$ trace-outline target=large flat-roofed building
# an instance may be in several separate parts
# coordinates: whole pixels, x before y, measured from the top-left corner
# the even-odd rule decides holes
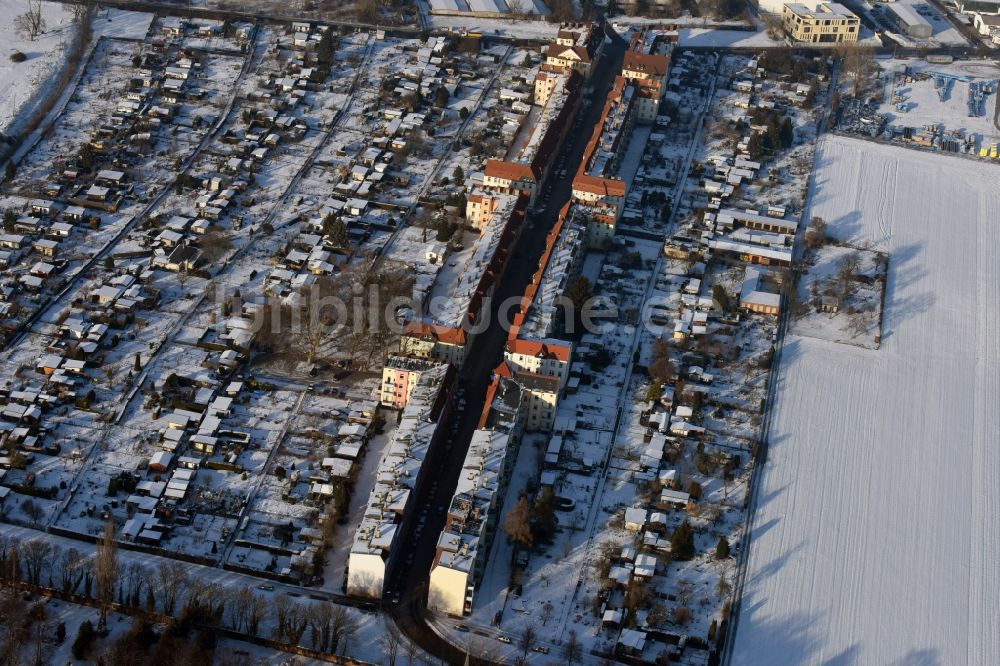
[[[423,374],[437,368],[441,363],[421,358],[394,355],[389,357],[383,367],[380,389],[380,404],[397,408],[403,408],[408,402],[414,390]]]
[[[900,2],[886,4],[886,15],[899,30],[908,36],[923,39],[930,38],[933,34],[933,28],[927,19],[922,16],[910,5]]]
[[[782,13],[783,25],[789,37],[798,42],[815,43],[856,43],[859,37],[860,19],[844,6],[836,3],[821,3],[814,9],[799,3],[790,3],[785,5]]]
[[[1000,16],[995,15],[975,14],[973,18],[973,24],[981,36],[991,38],[994,44],[1000,43]]]
[[[760,12],[766,14],[776,14],[780,17],[786,4],[792,0],[751,0],[751,4],[755,5]],[[813,10],[814,10],[821,4],[821,0],[799,0],[798,4],[801,4]]]
[[[431,569],[428,593],[428,608],[456,616],[468,615],[472,611],[476,588],[481,579],[494,536],[498,530],[503,499],[517,458],[522,425],[522,391],[517,381],[496,374],[488,389],[486,404],[478,429],[474,432],[437,546],[437,552]]]
[[[974,13],[992,15],[1000,15],[1000,0],[959,0],[956,4],[960,11],[967,14],[972,14]]]
[[[498,19],[511,18],[521,13],[538,17],[543,17],[549,15],[549,10],[541,0],[534,0],[517,5],[510,3],[505,0],[430,0],[428,4],[432,15]]]
[[[400,548],[400,534],[414,513],[410,497],[417,486],[425,482],[424,461],[443,437],[438,425],[449,417],[455,373],[449,365],[442,364],[422,374],[413,391],[376,473],[376,482],[369,496],[364,515],[355,534],[348,560],[346,593],[354,596],[381,598],[386,577],[398,559]]]

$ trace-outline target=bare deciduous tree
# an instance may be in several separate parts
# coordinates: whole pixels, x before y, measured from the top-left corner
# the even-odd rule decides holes
[[[41,584],[42,573],[51,553],[51,547],[49,543],[41,539],[36,538],[25,543],[19,550],[19,556],[24,565],[25,571],[25,576],[28,582],[36,586]]]
[[[31,41],[35,41],[39,35],[43,33],[47,24],[41,13],[41,0],[29,0],[26,11],[14,19],[15,30],[18,35]]]
[[[843,74],[852,77],[852,94],[856,97],[860,94],[874,63],[874,51],[868,47],[845,43],[838,46],[835,52],[840,59]]]
[[[554,611],[554,607],[551,602],[546,601],[543,605],[541,610],[540,617],[544,627],[552,617]]]
[[[233,248],[233,245],[230,237],[227,233],[217,230],[212,230],[205,233],[198,241],[198,246],[206,260],[209,264],[213,264],[217,261]]]
[[[511,541],[520,548],[530,548],[533,544],[533,536],[530,522],[531,510],[526,498],[522,497],[511,511],[505,517],[503,523],[503,530]]]
[[[522,656],[526,658],[529,650],[534,644],[537,637],[537,633],[532,625],[526,624],[518,639],[518,646],[522,652]]]
[[[22,512],[35,523],[38,523],[44,515],[44,512],[38,504],[29,498],[21,506]]]
[[[123,571],[125,583],[125,592],[126,596],[125,603],[134,608],[139,608],[143,588],[147,583],[150,577],[149,573],[145,567],[138,562],[132,561],[125,567]]]
[[[400,645],[400,639],[392,627],[386,626],[385,630],[377,642],[382,649],[383,655],[385,659],[386,666],[395,666],[395,663]]]
[[[333,607],[329,652],[343,655],[347,655],[349,650],[350,644],[359,629],[359,623],[350,613],[347,609],[339,605]]]
[[[181,592],[186,583],[185,567],[179,562],[171,561],[161,563],[158,569],[158,586],[162,609],[165,614],[170,615],[174,613]]]
[[[260,623],[266,614],[267,608],[267,604],[263,598],[257,594],[253,594],[249,604],[247,615],[247,629],[251,636],[257,636],[260,628]]]
[[[109,604],[114,600],[114,593],[118,582],[119,570],[113,520],[110,516],[105,522],[103,535],[96,554],[95,563],[95,572],[97,599],[100,604],[100,611],[98,627],[102,628],[106,626],[107,612]]]
[[[529,4],[524,0],[507,0],[507,12],[510,17],[511,21],[514,21],[528,17],[528,12]]]
[[[563,651],[567,664],[573,664],[581,658],[582,652],[580,644],[577,637],[576,631],[571,629],[568,633],[567,640],[563,647]]]
[[[60,586],[64,593],[69,594],[76,593],[79,586],[82,581],[84,570],[83,566],[85,559],[81,553],[75,548],[70,548],[62,553],[59,569],[59,580]]]

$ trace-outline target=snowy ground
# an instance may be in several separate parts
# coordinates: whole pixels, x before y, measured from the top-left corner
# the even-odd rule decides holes
[[[993,224],[1000,213],[999,171],[988,165],[839,138],[829,138],[821,145],[811,214],[828,220],[832,234],[856,244],[867,240],[891,255],[882,350],[874,351],[792,336],[784,342],[769,453],[762,481],[733,663],[990,664],[1000,662],[997,543],[1000,497],[995,486],[1000,464],[996,446],[1000,367],[998,301],[1000,244]]]
[[[64,64],[65,50],[73,40],[74,29],[71,23],[71,14],[58,3],[50,2],[42,3],[42,16],[46,24],[46,31],[34,41],[19,36],[14,26],[15,18],[25,11],[26,3],[22,0],[0,0],[0,41],[5,45],[0,57],[0,132],[7,133],[17,115],[28,116],[34,107],[51,92],[51,86],[55,85],[56,75]],[[14,63],[9,56],[19,51],[27,56],[27,61]]]
[[[756,47],[775,47],[784,45],[783,41],[771,39],[765,31],[749,31],[701,28],[681,28],[679,42],[681,46],[694,47],[716,47],[720,48],[733,47],[741,48]]]

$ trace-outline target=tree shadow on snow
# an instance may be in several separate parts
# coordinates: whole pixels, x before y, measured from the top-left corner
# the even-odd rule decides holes
[[[737,630],[736,646],[731,663],[736,664],[796,664],[817,662],[825,639],[817,625],[817,618],[801,614],[772,619],[767,616],[768,599],[752,592],[746,592]]]
[[[845,242],[857,242],[860,235],[862,227],[861,222],[863,215],[861,211],[855,210],[834,219],[826,219],[827,225],[827,234],[838,241]]]
[[[892,662],[890,666],[940,666],[944,663],[941,659],[938,649],[928,648],[926,649],[912,650],[905,656]]]
[[[777,574],[797,552],[804,548],[805,541],[803,540],[793,547],[785,548],[779,556],[752,572],[748,571],[748,576],[746,580],[746,586],[757,586],[762,580]],[[753,548],[753,544],[751,544],[751,549]]]
[[[889,273],[887,277],[882,329],[882,342],[889,340],[902,322],[911,317],[927,312],[936,303],[936,294],[930,291],[900,297],[899,294],[910,289],[927,275],[920,263],[914,260],[921,254],[922,243],[913,243],[892,252],[889,257]]]

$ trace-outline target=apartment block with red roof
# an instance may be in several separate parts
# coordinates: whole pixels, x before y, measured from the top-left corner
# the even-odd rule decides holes
[[[420,321],[415,321],[407,324],[406,329],[400,339],[400,353],[421,358],[438,360],[460,367],[464,361],[466,348],[466,332],[459,327],[440,326]]]
[[[637,90],[635,105],[637,121],[641,123],[650,124],[654,122],[659,111],[659,105],[667,85],[670,60],[668,55],[657,53],[666,46],[658,41],[655,33],[643,31],[633,37],[623,59],[622,76],[631,82]]]
[[[537,269],[523,295],[520,307],[514,318],[504,353],[504,362],[496,371],[502,375],[514,378],[523,388],[525,399],[525,429],[530,430],[547,430],[552,427],[560,398],[569,378],[574,346],[573,341],[556,338],[565,315],[562,301],[566,286],[576,273],[584,254],[585,231],[572,216],[572,204],[567,204],[547,238],[545,248]]]
[[[595,126],[572,186],[572,199],[586,211],[588,240],[592,246],[600,246],[607,240],[613,237],[624,206],[627,184],[620,178],[616,176],[621,155],[626,151],[635,120],[634,116],[637,88],[622,76],[617,76],[603,108],[600,120]]]
[[[547,48],[545,54],[545,65],[563,71],[571,69],[578,71],[588,80],[596,64],[603,52],[604,36],[599,24],[571,23],[564,23],[560,27],[555,39]]]
[[[542,107],[533,124],[523,127],[510,152],[503,160],[488,159],[483,174],[482,190],[486,193],[528,193],[532,205],[546,178],[570,128],[579,103],[582,77],[577,71],[570,69],[564,72],[555,72],[551,81],[546,79]],[[476,196],[482,192],[472,192]],[[477,202],[481,207],[483,201]]]
[[[400,341],[399,352],[404,355],[447,362],[459,367],[463,364],[466,352],[472,341],[484,307],[505,275],[508,264],[524,223],[528,199],[526,194],[516,195],[490,195],[496,199],[495,206],[481,230],[481,235],[459,269],[462,279],[437,283],[424,304],[421,316],[408,323]]]

